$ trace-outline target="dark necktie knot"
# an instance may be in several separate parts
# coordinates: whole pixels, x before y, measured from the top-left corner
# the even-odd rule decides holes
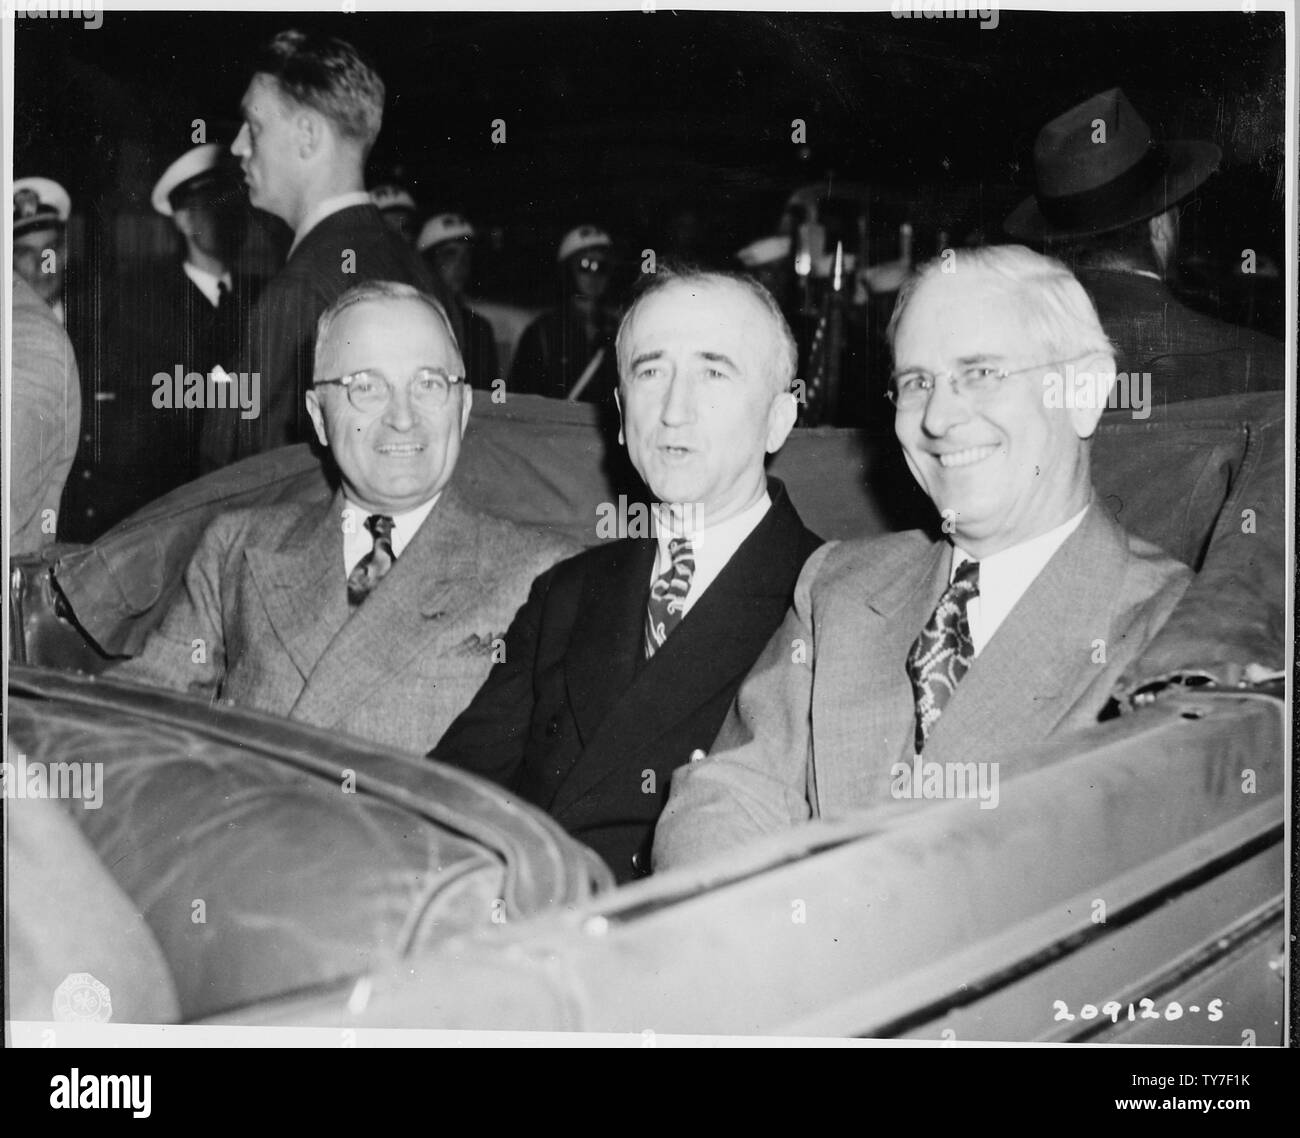
[[[360,605],[390,570],[396,558],[391,541],[394,522],[392,516],[373,514],[367,517],[364,524],[374,539],[373,547],[357,564],[349,575],[347,584],[349,603],[354,607]]]
[[[918,754],[922,751],[930,733],[953,694],[957,685],[969,669],[975,655],[969,625],[967,605],[971,599],[979,595],[979,563],[967,560],[955,572],[952,582],[939,599],[934,612],[911,648],[907,661],[907,670],[912,683],[916,706],[915,749]]]

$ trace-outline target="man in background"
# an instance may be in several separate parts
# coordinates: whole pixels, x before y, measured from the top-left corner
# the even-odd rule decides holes
[[[364,187],[363,166],[381,128],[385,85],[367,61],[347,42],[286,30],[265,47],[242,101],[243,124],[231,149],[241,164],[252,205],[282,218],[295,234],[286,264],[261,293],[236,363],[239,370],[260,384],[260,415],[244,419],[242,410],[206,408],[202,427],[201,464],[206,471],[246,456],[309,437],[303,399],[311,379],[316,320],[347,288],[367,280],[397,280],[431,293],[446,305],[448,299],[415,253],[386,225]],[[452,314],[453,332],[461,334],[457,315]]]
[[[77,448],[81,417],[81,400],[77,366],[71,341],[46,302],[16,270],[11,275],[12,299],[12,339],[11,464],[6,517],[10,535],[10,556],[35,552],[56,538],[60,500]]]
[[[474,387],[489,390],[496,379],[500,378],[495,333],[491,324],[472,309],[466,298],[466,291],[472,278],[474,244],[477,238],[476,230],[464,216],[453,213],[443,213],[430,218],[421,229],[416,246],[458,310],[465,331],[462,346],[467,372]]]
[[[1155,141],[1147,124],[1118,87],[1071,108],[1042,128],[1034,146],[1036,193],[1008,216],[1004,228],[1014,237],[1039,244],[1073,268],[1095,304],[1103,328],[1115,344],[1117,368],[1127,374],[1150,373],[1156,404],[1285,387],[1284,346],[1272,337],[1194,311],[1179,300],[1169,286],[1177,274],[1181,206],[1216,170],[1222,151],[1206,141]]]

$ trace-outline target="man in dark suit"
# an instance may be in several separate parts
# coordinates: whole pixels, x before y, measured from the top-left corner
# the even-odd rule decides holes
[[[1199,313],[1182,303],[1168,286],[1177,269],[1180,204],[1216,170],[1222,152],[1214,143],[1200,141],[1154,142],[1149,128],[1118,87],[1094,96],[1048,123],[1039,133],[1034,152],[1037,191],[1008,217],[1004,227],[1014,237],[1038,243],[1072,267],[1092,298],[1104,329],[1115,345],[1118,369],[1128,375],[1148,373],[1156,404],[1285,387],[1284,345],[1270,336]]]
[[[150,195],[154,209],[172,222],[181,242],[180,260],[162,272],[155,262],[124,276],[105,303],[114,307],[102,330],[99,378],[93,401],[93,431],[82,445],[69,487],[63,539],[91,540],[132,512],[198,476],[199,425],[203,411],[196,382],[186,396],[182,378],[205,376],[216,366],[235,371],[240,334],[256,296],[256,284],[236,263],[246,221],[246,204],[227,150],[219,143],[205,143],[187,150],[164,170]]]
[[[540,577],[506,637],[505,656],[474,700],[448,731],[433,756],[513,787],[603,856],[621,882],[648,872],[651,839],[672,771],[709,746],[744,674],[785,613],[800,567],[821,541],[803,525],[780,482],[766,477],[763,458],[781,447],[795,421],[795,344],[775,300],[750,278],[718,273],[659,273],[626,314],[617,337],[622,432],[632,462],[657,500],[655,535],[631,535],[579,554]]]
[[[382,124],[384,82],[349,43],[286,31],[276,36],[265,49],[242,101],[243,125],[231,149],[241,161],[252,204],[283,219],[295,233],[286,266],[266,286],[252,315],[237,364],[240,372],[260,377],[260,415],[246,419],[240,410],[206,408],[202,430],[201,464],[205,472],[245,456],[309,437],[302,400],[310,382],[316,320],[348,288],[367,279],[409,283],[436,296],[447,308],[458,340],[462,329],[441,285],[434,281],[413,249],[387,227],[364,187],[364,165]]]
[[[316,377],[305,401],[319,441],[334,458],[341,489],[326,506],[296,503],[256,507],[219,514],[204,533],[185,573],[184,588],[136,658],[114,668],[113,675],[262,710],[418,753],[427,751],[482,684],[534,576],[575,550],[573,543],[485,515],[460,498],[452,483],[471,398],[447,317],[436,300],[402,283],[367,282],[347,292],[322,316],[316,348]]]
[[[908,807],[932,798],[969,798],[990,809],[998,805],[1000,763],[1019,748],[1096,723],[1123,671],[1167,619],[1191,579],[1190,569],[1117,526],[1092,491],[1088,448],[1115,375],[1112,352],[1084,290],[1064,266],[1018,245],[962,250],[924,266],[901,290],[890,329],[896,367],[891,383],[897,434],[912,472],[944,520],[939,541],[919,531],[825,546],[808,559],[791,610],[747,677],[708,758],[678,771],[654,844],[655,869],[697,861],[807,820],[875,806]]]

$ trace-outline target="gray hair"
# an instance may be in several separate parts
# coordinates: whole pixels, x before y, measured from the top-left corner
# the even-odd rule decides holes
[[[887,329],[887,339],[892,351],[901,319],[923,283],[936,274],[981,270],[1008,284],[1023,301],[1022,311],[1028,325],[1039,335],[1045,349],[1056,358],[1065,359],[1096,353],[1114,356],[1115,350],[1100,322],[1092,301],[1081,283],[1062,262],[1017,244],[946,250],[940,256],[919,266],[901,287]]]
[[[793,334],[779,305],[770,292],[757,280],[748,274],[726,271],[706,270],[694,267],[661,267],[653,274],[647,274],[643,284],[620,322],[615,343],[616,354],[621,372],[625,356],[626,338],[637,309],[648,299],[672,285],[682,284],[708,287],[729,284],[740,287],[758,301],[770,319],[776,350],[770,365],[771,375],[780,393],[789,392],[796,376],[798,364],[798,351]]]
[[[423,304],[431,310],[441,322],[453,344],[456,340],[447,314],[442,304],[433,296],[413,286],[400,282],[381,280],[370,280],[354,285],[337,298],[320,316],[317,323],[313,367],[313,379],[320,379],[323,348],[334,324],[346,310],[358,304],[375,301],[396,300],[412,300]]]

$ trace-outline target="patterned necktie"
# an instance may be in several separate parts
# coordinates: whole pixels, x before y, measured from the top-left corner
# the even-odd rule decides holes
[[[364,524],[374,538],[373,548],[357,564],[349,575],[347,583],[349,604],[356,607],[369,595],[391,568],[395,559],[391,538],[394,521],[392,517],[385,515],[369,515]]]
[[[672,559],[672,565],[653,582],[648,601],[645,634],[645,657],[649,660],[661,646],[683,617],[686,599],[695,570],[694,553],[690,538],[674,538],[669,543],[669,552]]]
[[[950,586],[942,595],[934,612],[908,653],[907,668],[914,691],[916,707],[915,752],[921,753],[929,734],[952,696],[956,686],[969,669],[975,654],[968,621],[967,606],[970,599],[979,595],[979,562],[966,561],[957,571]]]

